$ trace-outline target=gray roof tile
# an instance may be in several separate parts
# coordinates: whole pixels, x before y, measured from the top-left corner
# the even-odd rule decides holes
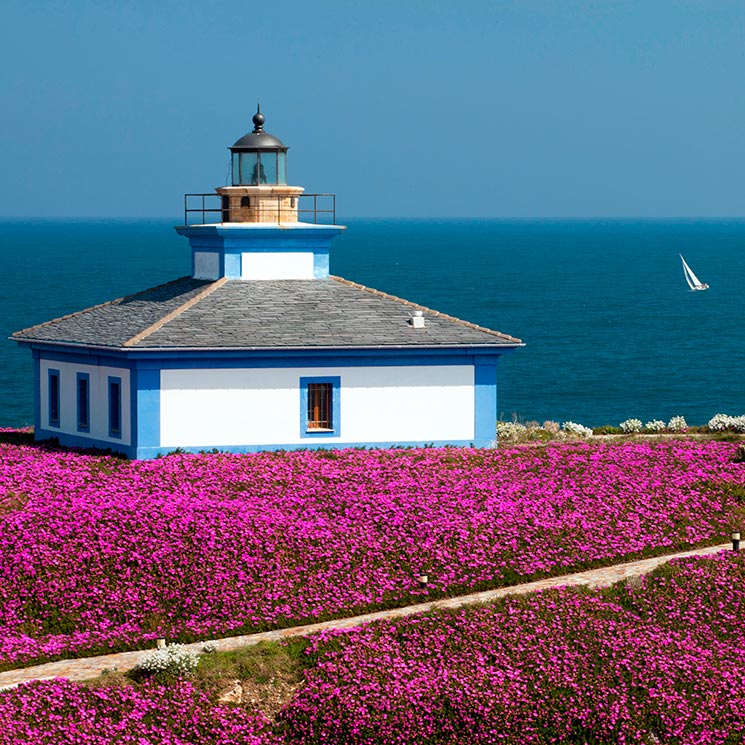
[[[337,277],[316,280],[210,281],[185,278],[17,332],[12,338],[23,342],[43,342],[83,346],[138,349],[219,349],[425,347],[477,346],[512,347],[521,344],[520,340],[437,312],[427,308]],[[414,310],[424,311],[425,328],[413,328],[408,321]]]

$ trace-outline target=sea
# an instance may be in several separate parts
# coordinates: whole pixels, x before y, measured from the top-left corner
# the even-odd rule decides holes
[[[667,420],[682,415],[690,425],[705,424],[715,413],[745,414],[745,219],[565,219],[559,220],[347,219],[345,232],[332,243],[332,273],[522,339],[525,345],[499,359],[498,413],[503,420],[527,422],[572,421],[589,426],[616,425],[628,418]],[[0,380],[0,426],[22,426],[33,422],[33,371],[30,352],[7,339],[11,332],[190,273],[189,243],[173,231],[179,219],[5,219],[0,221]],[[690,292],[683,275],[680,254],[709,289],[702,292]]]

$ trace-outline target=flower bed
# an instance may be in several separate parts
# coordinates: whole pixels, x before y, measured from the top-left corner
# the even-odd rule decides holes
[[[328,632],[317,638],[308,651],[318,658],[303,687],[282,715],[288,742],[357,745],[447,743],[538,745],[561,742],[687,745],[733,745],[745,741],[745,556],[723,553],[711,559],[676,561],[631,587],[621,586],[596,595],[563,590],[507,599],[495,605],[380,623],[349,631]]]
[[[0,745],[101,745],[115,742],[166,743],[173,745],[378,745],[447,743],[537,745],[553,743],[624,743],[628,745],[736,745],[745,739],[745,555],[725,551],[713,557],[676,560],[647,576],[598,592],[563,589],[506,598],[493,604],[376,623],[346,631],[327,632],[311,640],[305,682],[272,726],[259,713],[215,704],[188,681],[88,688],[64,681],[42,681],[0,693]]]
[[[745,465],[732,462],[736,447],[730,443],[673,442],[608,445],[576,443],[499,450],[441,449],[273,453],[246,455],[177,455],[149,462],[133,462],[18,445],[0,445],[0,670],[42,659],[145,646],[157,637],[183,641],[298,624],[408,603],[443,594],[457,594],[696,545],[727,541],[731,528],[745,523]],[[430,585],[420,589],[416,578],[426,569]]]
[[[147,684],[137,687],[121,686],[103,687],[92,690],[63,680],[55,680],[28,684],[6,693],[0,693],[0,745],[53,745],[67,743],[78,745],[108,745],[112,743],[167,743],[171,745],[269,745],[280,741],[267,731],[267,720],[240,710],[213,705],[205,695],[183,681],[166,686]]]

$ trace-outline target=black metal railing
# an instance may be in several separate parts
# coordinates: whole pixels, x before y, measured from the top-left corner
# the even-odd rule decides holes
[[[203,224],[207,223],[207,213],[215,213],[221,215],[222,211],[222,203],[219,195],[215,193],[200,194],[190,193],[184,195],[184,225],[197,224]],[[217,200],[218,206],[214,208],[207,206],[206,201],[208,199]],[[201,221],[194,220],[190,222],[190,215],[194,214],[201,214]],[[193,206],[195,200],[201,200],[200,206],[196,207]],[[219,219],[212,222],[219,222]]]
[[[306,193],[298,196],[276,195],[277,208],[270,213],[276,214],[276,223],[288,222],[290,217],[295,218],[300,222],[311,222],[315,224],[336,225],[336,194],[324,193]],[[229,222],[229,210],[226,202],[227,198],[215,193],[186,193],[184,197],[184,225],[206,224],[208,215],[216,214],[218,218],[210,222]],[[289,198],[296,206],[289,208],[283,205]],[[312,199],[312,207],[303,207],[308,201]],[[312,216],[312,219],[303,220],[302,216]],[[262,196],[262,202],[266,203],[269,199]],[[324,219],[329,215],[331,219]]]

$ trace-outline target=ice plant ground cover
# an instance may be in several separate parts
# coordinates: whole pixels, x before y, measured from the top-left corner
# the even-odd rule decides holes
[[[677,560],[633,585],[620,585],[601,593],[583,593],[566,589],[508,598],[498,604],[380,623],[348,631],[327,632],[315,640],[308,651],[317,658],[295,700],[282,713],[287,741],[307,745],[375,745],[448,743],[530,745],[554,743],[584,743],[596,745],[741,745],[745,734],[745,554],[721,553],[714,558]]]
[[[272,745],[280,741],[267,730],[268,720],[258,715],[213,704],[204,693],[197,690],[187,681],[179,681],[167,686],[149,683],[136,687],[122,686],[103,687],[92,690],[64,680],[53,680],[34,683],[0,695],[0,745],[110,745],[114,743],[181,745]]]
[[[446,594],[452,595],[729,539],[730,529],[745,524],[745,464],[733,462],[736,444],[681,441],[659,443],[569,444],[482,450],[456,448],[288,453],[177,455],[143,463],[16,444],[0,444],[0,670],[60,656],[77,656],[151,645],[157,636],[180,642],[348,616],[371,609],[399,606]],[[430,585],[421,590],[416,578],[426,569]]]
[[[570,743],[593,745],[741,745],[745,737],[745,553],[722,552],[714,557],[676,560],[645,577],[598,592],[564,589],[508,598],[489,605],[380,622],[352,630],[327,632],[310,640],[306,650],[305,681],[271,726],[251,705],[232,708],[218,705],[194,687],[198,680],[89,689],[63,681],[34,682],[0,694],[0,745],[102,745],[115,742],[209,745],[429,745],[433,743],[527,745]]]

